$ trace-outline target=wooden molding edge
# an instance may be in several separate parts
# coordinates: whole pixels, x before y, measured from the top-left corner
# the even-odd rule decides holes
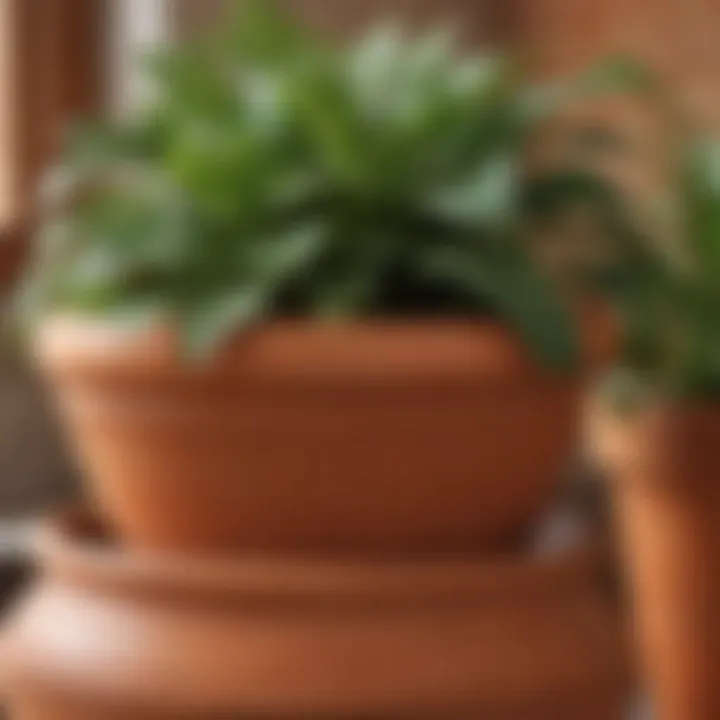
[[[29,241],[32,232],[29,226],[18,225],[13,227],[0,231],[0,295],[4,295],[12,290],[18,281],[29,255],[31,245]]]
[[[16,280],[28,255],[33,224],[26,219],[34,215],[38,179],[57,152],[68,127],[77,116],[93,115],[103,107],[106,83],[105,36],[107,0],[0,0],[0,293],[4,293]]]

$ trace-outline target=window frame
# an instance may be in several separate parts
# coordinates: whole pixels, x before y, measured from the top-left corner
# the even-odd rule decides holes
[[[6,154],[0,156],[0,291],[12,283],[26,256],[35,221],[35,199],[37,183],[42,171],[57,151],[61,137],[73,118],[96,113],[103,105],[105,79],[105,63],[103,57],[106,0],[0,0],[0,146]]]

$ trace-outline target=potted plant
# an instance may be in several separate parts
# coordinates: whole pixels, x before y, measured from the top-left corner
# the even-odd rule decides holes
[[[264,2],[250,3],[242,22],[150,62],[157,89],[153,101],[131,118],[80,135],[44,190],[51,211],[24,298],[37,327],[37,356],[52,385],[98,506],[127,541],[144,546],[199,549],[320,548],[389,552],[497,547],[519,538],[551,499],[573,440],[584,361],[605,347],[605,333],[593,324],[593,341],[577,339],[570,305],[540,268],[522,237],[523,151],[533,129],[548,113],[548,94],[527,91],[513,66],[494,56],[455,58],[445,33],[408,41],[389,28],[347,49],[329,49]]]
[[[720,490],[716,482],[720,471],[720,334],[717,320],[720,303],[720,141],[692,138],[670,162],[673,180],[658,231],[644,234],[654,240],[633,247],[631,261],[625,263],[622,282],[615,286],[628,330],[622,367],[604,382],[591,404],[588,433],[592,452],[609,474],[614,496],[619,530],[636,612],[638,636],[660,720],[686,720],[716,717],[720,714],[720,695],[713,675],[720,660],[720,626],[717,615],[720,581],[716,553],[720,543]]]

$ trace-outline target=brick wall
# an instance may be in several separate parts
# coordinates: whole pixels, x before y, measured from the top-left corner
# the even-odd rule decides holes
[[[495,40],[506,33],[506,26],[510,19],[511,2],[488,0],[285,0],[286,4],[314,25],[339,37],[351,36],[360,29],[389,16],[399,18],[413,26],[422,26],[450,21],[457,24],[464,38],[471,42]],[[191,33],[219,16],[224,4],[223,0],[174,0],[174,11],[181,34]]]

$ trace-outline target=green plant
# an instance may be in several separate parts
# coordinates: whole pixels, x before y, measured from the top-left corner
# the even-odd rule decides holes
[[[636,398],[661,397],[713,398],[720,396],[720,223],[720,139],[688,135],[683,131],[678,146],[671,151],[671,180],[655,210],[651,226],[631,231],[624,237],[632,241],[624,245],[624,254],[609,290],[625,320],[626,335],[623,369],[608,380],[612,397],[636,407]]]
[[[411,42],[395,28],[382,28],[348,50],[328,47],[275,9],[268,0],[246,3],[243,19],[194,44],[153,57],[149,69],[157,90],[153,102],[130,118],[78,133],[45,190],[49,210],[38,257],[24,294],[33,312],[63,309],[112,315],[159,314],[174,319],[191,353],[207,352],[228,335],[263,316],[440,314],[497,314],[518,330],[540,358],[559,367],[572,365],[576,352],[572,321],[554,286],[532,260],[530,248],[522,241],[523,203],[529,181],[522,174],[523,151],[533,130],[561,100],[577,95],[578,85],[526,90],[511,62],[496,56],[454,58],[451,34],[438,32]],[[612,73],[587,76],[583,85],[602,89]]]

